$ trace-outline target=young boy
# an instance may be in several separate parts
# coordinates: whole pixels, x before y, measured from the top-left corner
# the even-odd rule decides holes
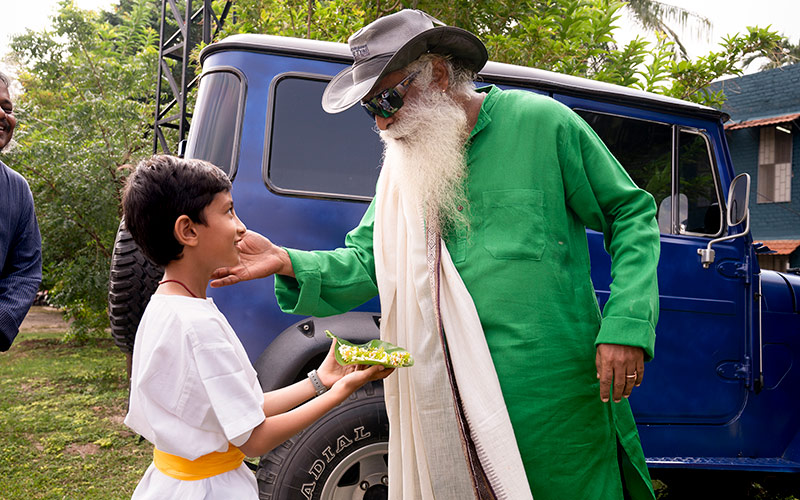
[[[318,370],[301,382],[266,394],[262,393],[257,377],[244,349],[228,322],[205,292],[214,269],[239,263],[238,245],[247,229],[234,213],[230,181],[220,169],[206,162],[158,155],[141,162],[129,177],[123,196],[123,209],[128,230],[143,252],[166,271],[142,317],[134,345],[129,412],[124,423],[155,445],[154,459],[133,493],[133,499],[257,499],[257,484],[253,473],[242,461],[245,456],[261,456],[315,421],[367,382],[383,378],[392,372],[378,367],[342,367],[336,363],[332,349]],[[331,388],[309,402],[298,406],[326,388]]]

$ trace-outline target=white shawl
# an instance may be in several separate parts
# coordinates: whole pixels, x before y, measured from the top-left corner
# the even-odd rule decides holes
[[[471,469],[467,462],[465,441],[458,423],[453,391],[445,363],[445,356],[439,333],[436,302],[432,289],[429,269],[430,255],[421,211],[415,202],[401,195],[394,177],[401,174],[385,164],[377,185],[374,236],[374,255],[382,311],[381,339],[409,349],[415,359],[414,367],[399,369],[384,381],[386,405],[390,426],[389,451],[389,500],[476,499]],[[475,306],[445,247],[437,235],[433,245],[440,248],[439,289],[439,308],[464,413],[479,460],[494,493],[498,499],[523,500],[532,498],[496,373]]]

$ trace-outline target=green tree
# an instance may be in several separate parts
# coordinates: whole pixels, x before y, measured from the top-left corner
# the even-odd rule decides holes
[[[792,43],[787,37],[783,37],[781,42],[776,46],[771,54],[767,55],[765,60],[761,54],[748,56],[742,64],[746,67],[758,61],[763,61],[760,66],[760,70],[774,69],[786,65],[797,64],[800,60],[800,42],[796,43]]]
[[[51,302],[61,307],[73,321],[70,335],[79,337],[107,328],[106,297],[109,264],[119,217],[120,191],[126,171],[120,167],[147,152],[150,143],[147,136],[152,118],[153,74],[157,58],[157,35],[148,24],[153,7],[149,0],[134,0],[128,10],[116,13],[117,24],[102,20],[100,15],[75,8],[69,0],[62,2],[59,12],[53,19],[53,31],[29,32],[13,39],[12,47],[21,66],[19,78],[26,92],[18,100],[19,129],[15,137],[20,145],[7,158],[9,164],[28,178],[35,197],[43,240],[44,286],[51,290]]]
[[[227,25],[223,34],[246,33],[263,33],[344,42],[350,34],[379,16],[406,8],[421,8],[448,24],[462,27],[478,34],[485,41],[492,60],[534,67],[623,85],[710,105],[720,106],[725,96],[703,90],[712,81],[722,76],[740,74],[743,60],[773,55],[782,51],[781,39],[776,33],[760,28],[749,28],[746,34],[736,34],[723,39],[719,49],[692,61],[682,58],[666,22],[685,23],[696,17],[689,12],[652,0],[528,0],[520,2],[497,0],[400,0],[393,2],[372,0],[238,0],[235,5],[238,21]],[[657,30],[657,42],[650,42],[639,36],[623,46],[613,38],[622,9],[627,4],[645,28]],[[216,7],[220,12],[225,0],[217,0]],[[710,26],[704,18],[698,18],[704,28]]]

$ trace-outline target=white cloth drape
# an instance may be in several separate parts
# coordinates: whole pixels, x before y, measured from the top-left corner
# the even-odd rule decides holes
[[[429,280],[426,236],[420,208],[415,201],[401,195],[394,177],[401,174],[387,164],[380,175],[377,188],[374,239],[374,252],[382,314],[381,339],[407,348],[415,358],[414,367],[398,370],[384,381],[386,405],[390,426],[389,453],[389,500],[475,499],[473,484],[457,419],[453,392],[447,372],[437,323],[436,306]],[[465,416],[483,469],[497,498],[515,500],[532,499],[528,483],[495,370],[475,306],[443,243],[441,243],[439,308]]]

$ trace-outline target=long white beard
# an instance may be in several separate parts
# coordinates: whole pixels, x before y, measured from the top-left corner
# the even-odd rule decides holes
[[[468,135],[466,111],[448,95],[431,90],[423,91],[413,102],[407,102],[397,114],[396,119],[388,129],[380,132],[384,145],[384,168],[399,169],[402,173],[399,184],[403,195],[413,197],[425,215],[427,224],[432,230],[444,232],[455,227],[468,227],[467,204],[465,189],[465,179],[467,171],[465,145]]]

